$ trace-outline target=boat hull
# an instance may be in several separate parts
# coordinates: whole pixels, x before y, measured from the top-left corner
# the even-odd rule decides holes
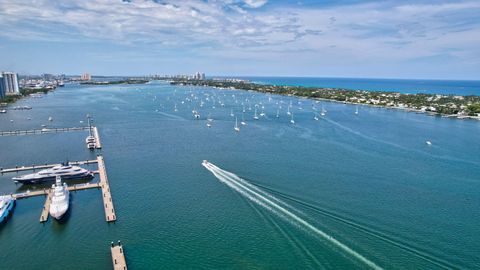
[[[41,177],[37,178],[20,178],[14,177],[13,180],[18,183],[25,184],[35,184],[49,182],[54,182],[56,177],[56,176],[52,175],[54,176]],[[94,175],[92,172],[90,172],[81,174],[73,175],[63,175],[61,176],[63,180],[87,180],[91,179],[95,176]]]
[[[15,200],[11,200],[7,205],[6,209],[3,212],[0,217],[0,223],[3,223],[8,217],[12,211],[15,204]]]

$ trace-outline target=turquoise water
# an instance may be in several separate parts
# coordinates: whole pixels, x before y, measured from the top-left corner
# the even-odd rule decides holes
[[[38,222],[44,199],[39,197],[18,201],[12,217],[0,227],[0,269],[111,269],[109,241],[122,240],[130,269],[234,269],[255,268],[278,269],[331,269],[368,268],[362,261],[287,217],[282,217],[224,184],[200,164],[205,159],[257,186],[293,208],[299,217],[382,268],[393,269],[417,268],[428,269],[455,268],[474,269],[480,267],[480,226],[480,162],[480,121],[448,119],[394,110],[360,106],[358,115],[354,115],[356,106],[329,102],[314,104],[310,100],[260,94],[251,92],[152,83],[145,85],[113,86],[86,86],[70,85],[55,91],[40,99],[23,99],[16,104],[33,106],[32,111],[12,111],[0,116],[0,130],[39,128],[41,124],[59,127],[78,126],[88,112],[93,116],[101,136],[106,164],[118,220],[112,224],[105,223],[100,190],[81,191],[72,194],[71,211],[62,222],[51,220],[44,224]],[[0,137],[0,167],[39,163],[90,159],[96,156],[84,146],[85,131],[31,136]],[[235,120],[229,115],[231,110],[241,119],[241,104],[247,97],[250,101],[252,112],[246,105],[245,125],[238,134],[233,129]],[[26,190],[10,180],[15,174],[0,175],[0,194]],[[253,105],[262,102],[267,117],[253,121]],[[313,120],[312,104],[318,109],[323,105],[327,115],[318,121]],[[291,101],[296,124],[292,126],[285,110]],[[214,110],[205,95],[215,96],[217,103]],[[206,127],[206,118],[209,113],[214,120],[210,129]],[[197,109],[201,115],[200,121],[192,117],[192,109]],[[282,105],[279,119],[275,118],[278,103]],[[50,115],[55,119],[51,122],[46,121]],[[206,103],[200,107],[200,98]]]
[[[441,80],[397,79],[378,79],[356,78],[326,78],[304,77],[240,77],[258,83],[280,85],[300,86],[313,87],[324,87],[341,88],[358,90],[381,91],[393,91],[403,93],[414,93],[456,95],[461,95],[465,96],[472,95],[480,95],[480,80]]]

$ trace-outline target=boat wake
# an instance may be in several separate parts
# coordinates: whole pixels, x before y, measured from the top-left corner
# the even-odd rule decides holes
[[[202,165],[208,170],[221,182],[225,184],[245,197],[258,205],[263,207],[285,220],[327,241],[337,247],[357,260],[374,269],[383,269],[376,264],[346,245],[336,239],[332,236],[319,229],[293,212],[297,211],[296,209],[278,198],[260,189],[234,174],[224,170],[207,161],[203,161]]]

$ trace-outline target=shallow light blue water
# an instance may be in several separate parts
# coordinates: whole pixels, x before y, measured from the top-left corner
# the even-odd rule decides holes
[[[327,241],[264,208],[223,184],[200,164],[205,158],[223,169],[236,174],[297,209],[300,217],[381,267],[395,269],[479,268],[480,212],[480,164],[479,121],[448,119],[394,110],[360,106],[358,116],[354,115],[355,106],[328,102],[316,104],[309,100],[242,91],[180,86],[155,82],[146,85],[110,86],[65,86],[40,99],[23,99],[17,105],[29,104],[34,108],[30,111],[12,111],[0,116],[0,130],[35,128],[43,124],[61,127],[78,126],[89,112],[99,129],[118,221],[113,224],[105,223],[100,191],[90,190],[73,193],[71,210],[65,221],[38,222],[44,198],[20,199],[9,222],[0,226],[1,269],[75,268],[111,269],[109,242],[123,240],[130,269],[177,268],[204,269],[221,268],[314,269],[367,268],[364,264]],[[86,132],[0,137],[0,167],[95,158],[84,146]],[[26,190],[12,183],[13,174],[0,175],[0,194]],[[231,111],[241,120],[242,101],[246,104],[245,125],[238,134],[233,129],[235,119],[229,115]],[[254,104],[263,105],[266,116],[257,121],[252,119]],[[315,121],[312,106],[319,110],[322,104],[327,111],[325,118]],[[292,126],[285,110],[291,101],[295,122]],[[211,129],[205,126],[208,114],[214,119]],[[193,118],[192,109],[199,110],[200,121]],[[280,118],[274,117],[280,104]],[[212,109],[212,96],[218,101]],[[431,147],[425,144],[426,139],[432,141]],[[47,122],[49,115],[55,120]]]

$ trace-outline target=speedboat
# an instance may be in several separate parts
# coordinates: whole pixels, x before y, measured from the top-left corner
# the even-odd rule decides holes
[[[3,196],[0,196],[0,223],[2,223],[8,216],[14,207],[15,201],[11,196],[7,195]]]
[[[66,164],[62,164],[48,169],[42,170],[36,173],[24,175],[12,178],[15,182],[25,184],[33,184],[45,182],[50,182],[55,180],[57,176],[61,176],[63,180],[70,180],[91,179],[95,176],[93,172],[77,166],[71,166]]]
[[[60,176],[56,176],[56,182],[52,187],[53,194],[52,199],[50,206],[49,212],[52,217],[58,220],[62,218],[63,216],[67,211],[69,207],[69,192],[67,184],[65,183],[62,184]]]

